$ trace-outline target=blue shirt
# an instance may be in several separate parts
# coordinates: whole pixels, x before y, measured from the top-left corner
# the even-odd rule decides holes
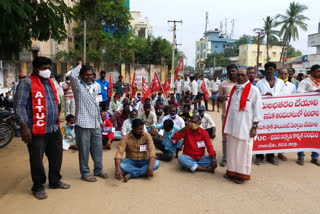
[[[15,107],[15,111],[20,122],[23,123],[27,122],[30,129],[32,132],[33,122],[32,104],[31,87],[31,81],[29,76],[21,81],[17,87],[16,92],[14,99]],[[48,80],[45,80],[42,84],[44,89],[46,102],[46,132],[44,133],[49,133],[57,131],[59,127],[57,119],[58,117],[58,111],[54,94],[50,84]]]
[[[107,101],[108,99],[109,84],[108,81],[99,79],[97,79],[96,81],[99,85],[100,83],[101,91],[102,99],[103,101]]]
[[[171,151],[172,153],[176,153],[176,144],[172,144],[172,139],[175,133],[176,132],[180,130],[180,128],[178,126],[174,125],[172,131],[169,133],[168,133],[164,131],[163,137],[162,139],[162,143],[165,147],[165,149]],[[163,124],[159,124],[154,126],[157,129],[164,129],[163,126]]]

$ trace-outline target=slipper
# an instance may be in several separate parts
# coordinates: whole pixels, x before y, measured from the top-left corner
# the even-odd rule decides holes
[[[95,177],[90,175],[86,177],[81,177],[82,180],[89,182],[96,182],[97,181]]]
[[[95,176],[105,179],[107,179],[109,177],[107,173],[105,173],[102,172],[98,175]]]
[[[33,192],[33,195],[39,200],[43,200],[48,198],[48,196],[44,190],[41,191]]]
[[[70,189],[71,187],[71,185],[67,184],[64,183],[60,181],[58,185],[56,186],[50,186],[49,184],[49,188],[52,189]]]

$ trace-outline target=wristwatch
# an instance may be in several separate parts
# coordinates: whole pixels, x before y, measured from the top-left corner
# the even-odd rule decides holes
[[[251,127],[256,129],[258,126],[259,125],[254,125]]]

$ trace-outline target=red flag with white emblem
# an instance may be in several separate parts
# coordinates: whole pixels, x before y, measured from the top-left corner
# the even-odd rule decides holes
[[[142,96],[143,94],[142,101],[141,101],[143,105],[144,103],[146,98],[148,98],[151,94],[151,92],[143,77],[142,78]]]
[[[203,90],[205,100],[208,101],[209,101],[209,94],[206,87],[205,82],[203,79],[201,86],[202,92]]]
[[[184,56],[182,55],[179,62],[178,66],[175,73],[175,77],[174,80],[177,80],[178,74],[178,72],[183,70],[184,68]]]

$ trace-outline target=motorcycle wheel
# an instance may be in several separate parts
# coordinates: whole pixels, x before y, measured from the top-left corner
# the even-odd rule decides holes
[[[0,124],[0,148],[2,148],[9,144],[11,141],[14,135],[14,132],[10,126],[6,124]]]

